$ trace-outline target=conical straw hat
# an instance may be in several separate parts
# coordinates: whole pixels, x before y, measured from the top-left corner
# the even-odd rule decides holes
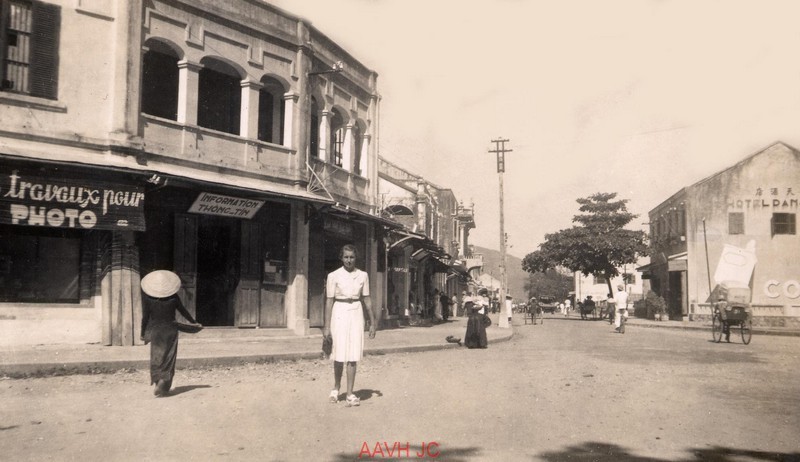
[[[181,286],[181,282],[179,276],[174,272],[166,270],[156,270],[146,275],[141,281],[141,288],[143,292],[149,296],[156,298],[163,298],[171,296],[177,293]]]

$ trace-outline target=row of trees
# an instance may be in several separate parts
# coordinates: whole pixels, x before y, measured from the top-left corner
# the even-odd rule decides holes
[[[616,199],[618,193],[596,193],[588,197],[577,199],[580,213],[572,218],[574,225],[570,228],[545,235],[545,241],[539,245],[539,249],[526,255],[522,262],[523,269],[532,274],[540,273],[544,274],[559,267],[575,272],[579,271],[586,276],[593,275],[605,277],[608,284],[609,293],[614,293],[610,280],[619,275],[618,268],[628,264],[635,264],[640,257],[648,254],[647,236],[643,231],[624,229],[627,224],[639,216],[627,211],[627,199]]]

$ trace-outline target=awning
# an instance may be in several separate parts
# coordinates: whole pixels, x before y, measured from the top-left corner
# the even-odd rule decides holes
[[[358,221],[369,221],[380,224],[391,229],[398,229],[404,227],[399,223],[394,221],[380,216],[370,214],[357,209],[342,205],[338,203],[334,203],[329,206],[325,207],[324,211],[335,215],[341,217]]]
[[[391,205],[384,207],[383,211],[392,215],[401,216],[413,216],[414,212],[408,207],[404,205],[400,204],[394,204],[396,205]]]

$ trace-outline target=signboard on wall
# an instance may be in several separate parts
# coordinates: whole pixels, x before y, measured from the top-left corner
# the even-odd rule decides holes
[[[0,223],[15,225],[81,229],[126,230],[145,231],[144,207],[145,193],[143,187],[133,184],[85,178],[72,178],[60,176],[42,176],[40,171],[33,175],[22,169],[9,170],[2,168],[0,172]]]
[[[265,201],[259,200],[240,198],[203,192],[202,191],[187,212],[201,214],[222,216],[243,219],[252,219],[263,205]]]

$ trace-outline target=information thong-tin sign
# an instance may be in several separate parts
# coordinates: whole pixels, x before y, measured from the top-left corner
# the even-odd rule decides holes
[[[221,216],[244,219],[252,219],[254,215],[258,212],[263,205],[265,201],[232,197],[228,196],[202,192],[194,202],[188,211],[192,213]]]

